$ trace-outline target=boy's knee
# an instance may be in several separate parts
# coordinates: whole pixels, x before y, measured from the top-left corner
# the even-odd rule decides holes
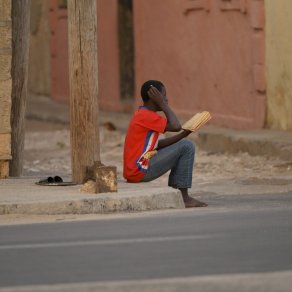
[[[181,142],[183,149],[185,149],[187,151],[192,152],[194,153],[195,151],[195,147],[194,143],[188,140],[182,140],[179,142]]]

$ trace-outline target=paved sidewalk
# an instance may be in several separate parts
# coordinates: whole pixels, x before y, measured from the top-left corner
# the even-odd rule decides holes
[[[0,215],[15,214],[46,215],[73,214],[93,214],[140,211],[177,208],[184,208],[184,204],[179,191],[166,187],[160,187],[154,186],[144,183],[138,185],[130,184],[120,181],[118,183],[118,192],[114,193],[105,193],[99,194],[80,192],[81,185],[71,186],[39,186],[34,183],[39,179],[29,178],[21,178],[17,179],[9,178],[11,179],[0,180]]]
[[[167,209],[184,209],[184,204],[179,191],[168,187],[162,187],[160,182],[150,183],[129,184],[121,180],[118,181],[118,192],[97,194],[81,192],[80,189],[81,185],[71,186],[39,186],[35,184],[38,178],[10,178],[0,180],[0,215],[16,214],[31,215],[53,215],[76,214],[99,214],[125,212],[134,212]],[[275,178],[261,178],[225,179],[223,178],[206,181],[195,180],[189,194],[210,204],[208,208],[224,209],[228,203],[228,196],[264,194],[284,194],[292,192],[292,179],[289,175]]]

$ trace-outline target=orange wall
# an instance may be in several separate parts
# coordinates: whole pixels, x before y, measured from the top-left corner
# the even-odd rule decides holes
[[[126,105],[120,103],[119,70],[118,36],[117,31],[118,27],[117,23],[118,19],[117,14],[117,0],[97,0],[98,28],[98,38],[99,86],[99,103],[101,109],[119,111],[126,109]],[[67,9],[58,9],[58,0],[50,0],[50,16],[49,14],[51,33],[51,52],[52,84],[52,97],[56,100],[63,102],[69,102],[68,52],[68,32]]]
[[[198,111],[207,110],[211,112],[214,117],[212,123],[220,126],[236,128],[258,128],[263,127],[265,116],[264,33],[264,1],[258,0],[233,0],[229,1],[217,0],[197,0],[193,1],[185,0],[140,0],[134,2],[135,44],[136,66],[136,89],[137,103],[140,103],[139,92],[141,83],[148,79],[158,79],[163,81],[167,88],[169,101],[179,114],[188,117]]]
[[[180,116],[188,117],[201,110],[208,110],[213,114],[212,124],[220,126],[242,129],[259,128],[264,127],[266,106],[265,49],[265,38],[264,31],[265,21],[264,0],[133,0],[134,10],[135,81],[136,105],[140,103],[140,86],[146,79],[158,79],[163,81],[167,87],[169,102]],[[131,105],[123,104],[120,100],[119,56],[118,41],[118,23],[117,0],[97,0],[98,13],[99,67],[99,101],[101,109],[117,111],[131,110]],[[68,65],[67,10],[56,9],[58,0],[51,0],[52,60],[52,96],[58,100],[66,101],[68,94]]]

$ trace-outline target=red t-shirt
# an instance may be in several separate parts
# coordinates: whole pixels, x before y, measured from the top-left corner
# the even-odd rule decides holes
[[[159,133],[163,133],[165,130],[167,122],[166,118],[159,115],[156,112],[149,110],[145,107],[140,107],[134,114],[130,122],[125,140],[124,151],[124,178],[129,182],[139,182],[144,176],[147,169],[149,165],[149,160],[142,157],[149,151],[154,150],[157,145],[157,141],[159,136]]]

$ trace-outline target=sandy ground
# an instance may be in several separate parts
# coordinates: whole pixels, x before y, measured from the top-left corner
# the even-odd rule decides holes
[[[57,124],[32,120],[26,120],[26,127],[24,173],[25,176],[43,177],[49,175],[60,175],[70,177],[71,173],[70,142],[70,133],[67,125]],[[194,176],[194,181],[211,180],[215,178],[242,179],[269,178],[292,174],[292,163],[288,163],[277,158],[258,156],[251,156],[246,153],[231,154],[223,153],[207,152],[201,149],[197,149]],[[102,162],[106,165],[117,165],[118,175],[122,179],[122,173],[124,133],[118,130],[109,130],[103,125],[100,130],[101,150],[101,156]],[[156,183],[167,182],[167,175],[165,175]]]

